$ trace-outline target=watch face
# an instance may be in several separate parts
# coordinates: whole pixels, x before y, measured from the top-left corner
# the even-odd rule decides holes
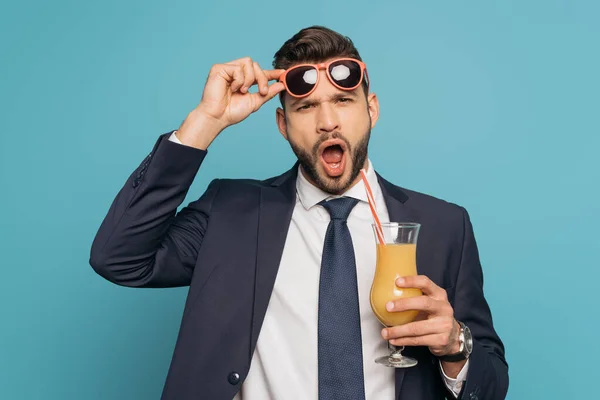
[[[468,352],[469,354],[472,352],[473,346],[472,336],[470,330],[466,325],[464,329],[465,343],[465,348]]]

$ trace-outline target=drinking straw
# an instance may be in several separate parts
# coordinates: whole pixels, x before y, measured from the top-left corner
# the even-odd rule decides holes
[[[361,174],[364,185],[366,190],[368,201],[373,217],[375,221],[376,229],[376,233],[380,244],[384,244],[384,239],[380,221],[377,214],[375,207],[375,203],[373,194],[369,184],[367,180],[365,169],[361,169]]]

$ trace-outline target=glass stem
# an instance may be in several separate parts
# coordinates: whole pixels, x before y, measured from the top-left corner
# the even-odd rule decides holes
[[[404,346],[400,346],[400,347],[392,345],[391,345],[389,341],[388,342],[388,346],[391,352],[390,357],[396,359],[400,359],[402,358],[402,354],[400,353],[404,350]]]

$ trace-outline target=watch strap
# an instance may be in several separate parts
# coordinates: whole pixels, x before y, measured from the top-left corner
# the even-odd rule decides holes
[[[465,352],[458,352],[460,353],[450,354],[452,355],[439,356],[438,359],[445,362],[456,362],[465,360],[468,357],[463,353]]]

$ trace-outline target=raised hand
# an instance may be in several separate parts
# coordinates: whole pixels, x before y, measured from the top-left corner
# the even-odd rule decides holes
[[[283,90],[284,86],[281,82],[268,83],[273,80],[278,80],[284,70],[262,70],[259,65],[248,56],[228,63],[213,65],[208,76],[200,103],[188,116],[178,131],[177,136],[184,144],[205,149],[218,135],[223,129],[242,121]],[[258,92],[250,94],[249,89],[254,85],[258,85]]]

